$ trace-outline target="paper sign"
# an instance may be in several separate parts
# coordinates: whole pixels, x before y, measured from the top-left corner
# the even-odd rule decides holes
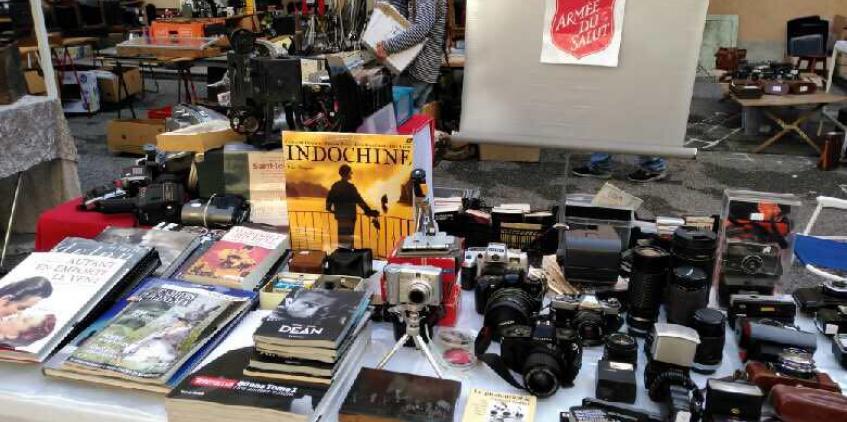
[[[617,67],[621,43],[626,0],[546,0],[546,5],[541,59],[541,63],[592,65],[596,66]]]

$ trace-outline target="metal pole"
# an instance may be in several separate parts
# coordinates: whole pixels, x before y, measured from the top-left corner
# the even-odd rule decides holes
[[[22,182],[23,172],[17,174],[15,189],[12,202],[3,244],[2,253],[0,253],[0,272],[4,269],[7,250],[10,241],[13,223],[14,223],[14,217],[16,210],[19,193]]]
[[[52,62],[51,48],[48,37],[44,20],[42,5],[42,0],[29,0],[33,21],[33,29],[35,33],[38,45],[38,51],[41,58],[40,62],[45,82],[48,99],[59,99],[59,90],[56,82],[56,78]]]

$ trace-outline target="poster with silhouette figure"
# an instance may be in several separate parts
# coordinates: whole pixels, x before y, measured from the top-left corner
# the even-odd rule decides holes
[[[411,185],[410,177],[413,169],[413,140],[411,136],[308,132],[283,132],[283,147],[286,163],[286,191],[292,249],[320,249],[330,252],[339,247],[372,249],[375,257],[387,257],[400,239],[414,231]]]

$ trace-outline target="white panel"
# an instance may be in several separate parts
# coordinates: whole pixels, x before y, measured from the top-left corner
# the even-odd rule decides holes
[[[465,69],[461,129],[456,138],[480,142],[519,145],[550,146],[582,150],[597,150],[680,156],[692,156],[697,152],[683,146],[706,15],[708,0],[639,0],[627,2],[619,67],[611,68],[549,64],[542,64],[539,59],[543,32],[544,0],[468,0],[466,38],[467,65]]]

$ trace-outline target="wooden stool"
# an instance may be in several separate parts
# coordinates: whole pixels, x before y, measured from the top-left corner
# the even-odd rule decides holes
[[[815,73],[825,77],[828,73],[827,56],[800,56],[798,59],[797,66],[799,71],[803,72]],[[817,69],[819,63],[822,64],[823,68],[819,73]],[[806,63],[806,67],[803,66],[804,62]]]

